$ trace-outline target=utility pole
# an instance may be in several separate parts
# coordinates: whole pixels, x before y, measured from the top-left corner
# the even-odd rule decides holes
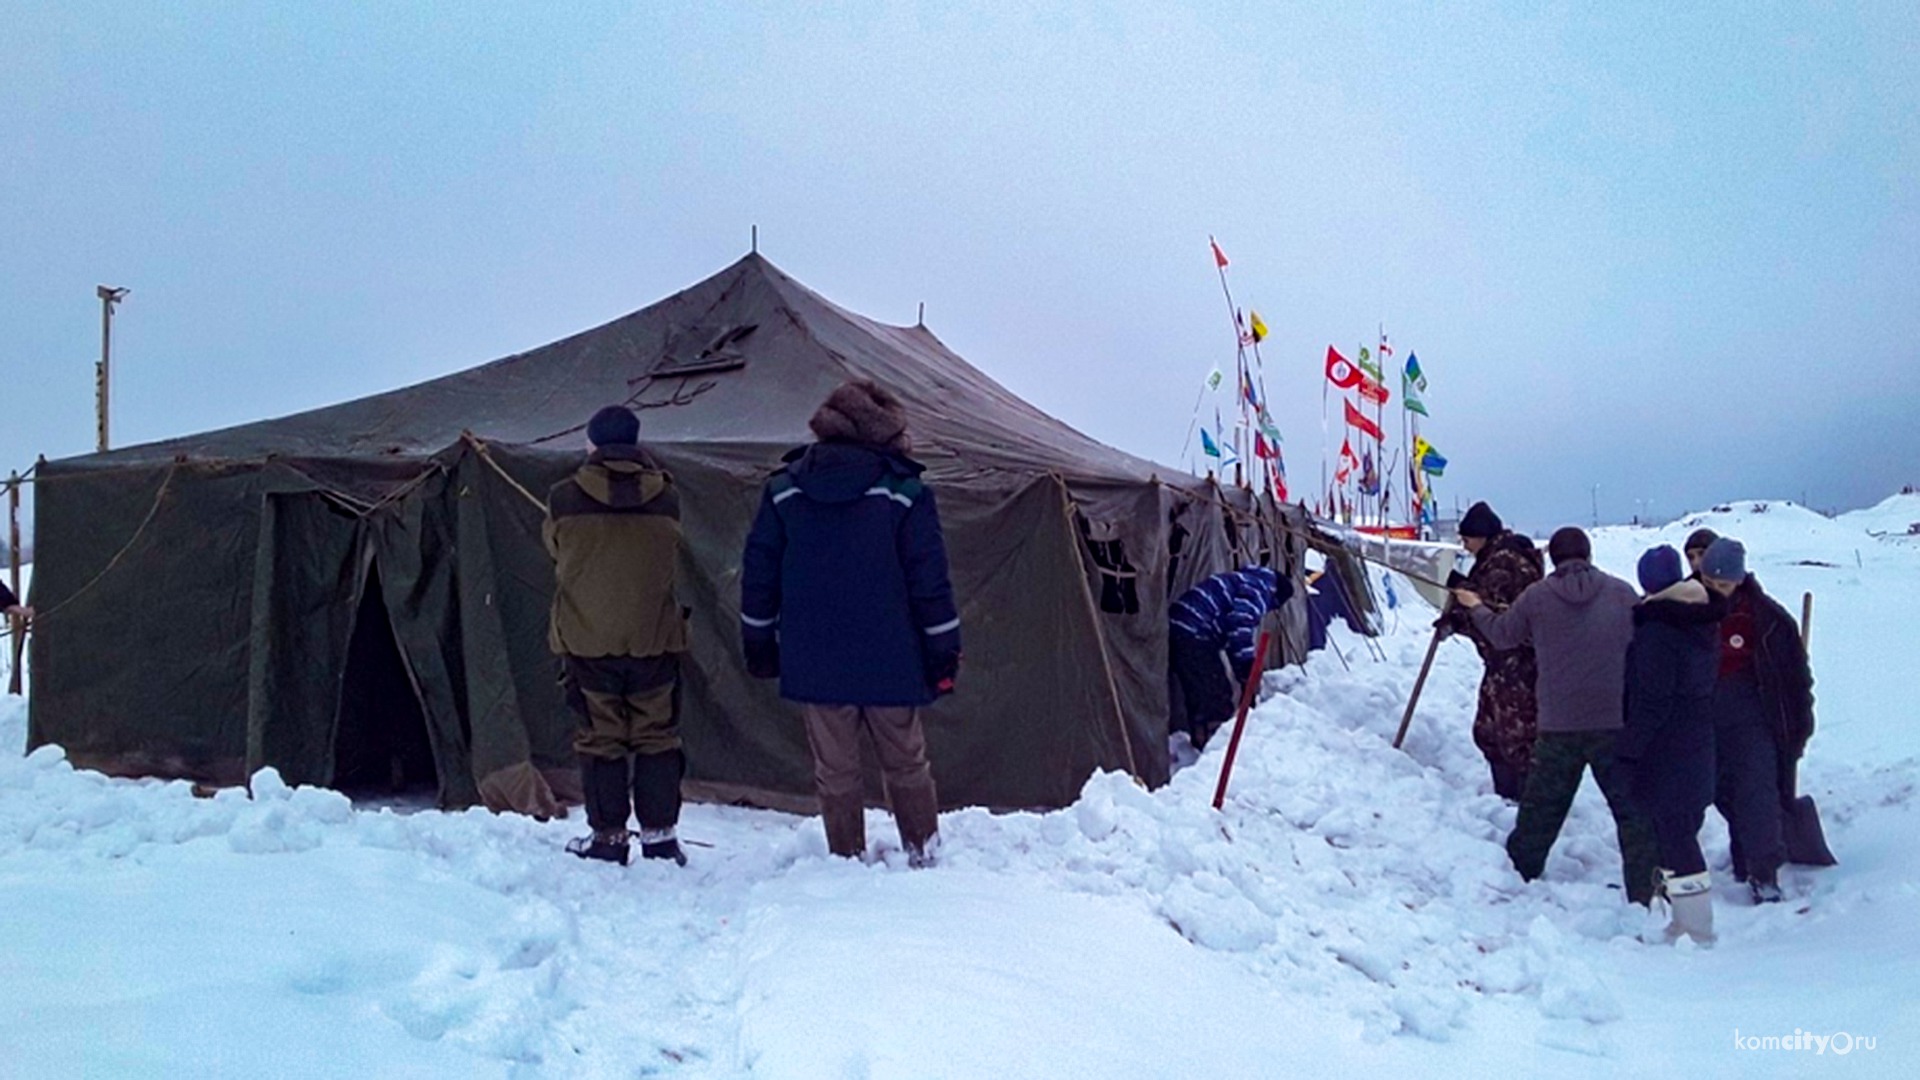
[[[115,307],[129,292],[129,288],[117,288],[101,285],[96,287],[96,294],[102,302],[102,334],[101,357],[96,370],[97,408],[97,450],[105,453],[110,447],[109,427],[110,353],[111,323]]]
[[[1596,483],[1592,485],[1592,527],[1597,529],[1598,525],[1597,495],[1600,485]]]

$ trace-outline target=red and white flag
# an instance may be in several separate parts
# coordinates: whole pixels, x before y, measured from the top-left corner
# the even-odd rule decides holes
[[[1326,356],[1326,377],[1335,386],[1342,389],[1354,388],[1365,377],[1364,373],[1339,353],[1333,346],[1329,345]]]

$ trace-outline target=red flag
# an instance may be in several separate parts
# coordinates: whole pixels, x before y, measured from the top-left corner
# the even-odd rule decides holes
[[[1337,387],[1343,389],[1353,388],[1365,375],[1340,354],[1330,344],[1326,357],[1326,377]]]
[[[1346,423],[1379,441],[1383,439],[1382,431],[1376,423],[1357,408],[1350,399],[1344,399]]]
[[[1389,395],[1387,388],[1381,383],[1368,376],[1361,374],[1355,388],[1361,397],[1377,405],[1383,405],[1387,402]]]
[[[1256,458],[1277,458],[1277,451],[1267,441],[1262,433],[1255,431],[1256,439],[1254,449]]]
[[[1229,264],[1228,259],[1216,241],[1210,237],[1209,242],[1218,268],[1226,268]]]

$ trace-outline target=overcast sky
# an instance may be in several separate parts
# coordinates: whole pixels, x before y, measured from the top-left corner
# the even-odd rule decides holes
[[[115,322],[115,443],[124,445],[298,411],[442,375],[607,321],[706,277],[745,253],[752,224],[772,261],[844,307],[901,324],[925,301],[928,325],[959,353],[1022,395],[1101,440],[1176,465],[1196,394],[1212,366],[1232,367],[1234,342],[1206,238],[1220,238],[1236,298],[1271,326],[1265,365],[1296,489],[1319,484],[1322,353],[1388,333],[1430,376],[1428,435],[1452,463],[1437,489],[1446,506],[1485,497],[1513,522],[1536,529],[1589,519],[1596,493],[1601,518],[1670,517],[1728,498],[1781,497],[1852,509],[1920,480],[1911,413],[1920,402],[1920,18],[1911,0],[1877,4],[1381,4],[1108,5],[934,4],[142,5],[0,1],[0,470],[91,450],[101,283],[132,289]]]

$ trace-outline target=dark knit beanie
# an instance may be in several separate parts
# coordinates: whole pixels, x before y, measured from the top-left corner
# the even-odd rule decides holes
[[[1695,552],[1703,552],[1721,537],[1712,530],[1704,527],[1695,530],[1686,539],[1683,546],[1685,552],[1690,555]]]
[[[590,442],[597,447],[637,444],[640,426],[639,418],[627,407],[619,405],[610,405],[596,412],[587,425],[587,435]]]
[[[1669,545],[1661,545],[1649,549],[1642,555],[1638,563],[1638,578],[1643,590],[1650,596],[1670,587],[1685,576],[1681,554]]]
[[[1747,577],[1744,546],[1738,540],[1723,537],[1714,541],[1703,557],[1700,570],[1703,576],[1722,581],[1741,582]]]
[[[1458,531],[1459,535],[1464,538],[1472,537],[1489,539],[1498,535],[1504,530],[1503,522],[1485,501],[1478,501],[1473,504],[1459,522]]]
[[[1548,554],[1555,567],[1570,560],[1591,560],[1591,545],[1587,534],[1579,528],[1570,526],[1559,529],[1551,536],[1548,546]]]

